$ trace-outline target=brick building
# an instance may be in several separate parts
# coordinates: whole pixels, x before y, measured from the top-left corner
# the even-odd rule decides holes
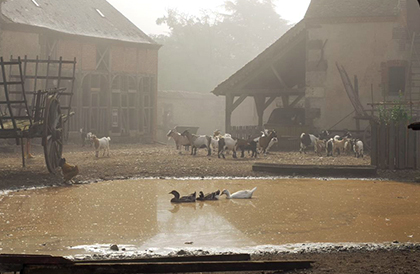
[[[70,122],[70,133],[77,133],[81,127],[98,135],[124,136],[139,140],[149,141],[156,137],[157,74],[158,52],[160,46],[133,24],[105,0],[6,0],[1,2],[0,35],[0,55],[7,59],[11,56],[16,56],[45,59],[49,57],[53,59],[61,57],[67,60],[77,59],[76,76],[76,85],[72,101],[72,109],[75,113]]]

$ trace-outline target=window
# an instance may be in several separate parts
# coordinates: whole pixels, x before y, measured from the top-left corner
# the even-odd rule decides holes
[[[102,17],[104,18],[106,16],[98,9],[96,9],[97,13]],[[33,1],[35,0],[31,0]]]
[[[394,67],[389,67],[388,74],[388,94],[391,95],[399,95],[400,91],[403,95],[405,91],[406,72],[406,68],[403,66],[392,66]]]
[[[32,0],[33,4],[37,7],[40,7],[40,5],[38,4],[36,0]]]

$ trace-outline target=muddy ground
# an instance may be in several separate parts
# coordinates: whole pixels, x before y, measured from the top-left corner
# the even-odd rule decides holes
[[[96,158],[92,147],[69,144],[64,147],[63,155],[68,163],[78,165],[80,172],[75,181],[86,181],[120,179],[134,177],[191,177],[214,176],[270,176],[274,174],[261,173],[252,171],[252,164],[256,162],[292,164],[348,165],[370,165],[370,159],[368,155],[363,158],[356,158],[351,155],[332,157],[320,157],[311,152],[304,154],[297,152],[271,152],[267,155],[258,155],[258,158],[250,158],[246,152],[244,158],[233,159],[231,155],[226,155],[226,159],[220,159],[214,154],[207,158],[205,150],[199,150],[198,154],[194,157],[184,150],[181,155],[175,149],[171,142],[168,145],[112,144],[111,148],[110,157],[102,157]],[[44,161],[42,146],[33,144],[33,152],[35,158],[26,160],[26,167],[22,169],[22,161],[19,147],[16,147],[14,152],[0,151],[0,189],[11,189],[27,187],[56,185],[62,183],[61,176],[52,175],[48,173]],[[420,172],[410,171],[378,171],[378,177],[395,180],[414,181],[420,176]]]
[[[102,157],[96,158],[93,148],[73,144],[69,144],[64,147],[64,155],[68,163],[78,165],[81,173],[76,177],[75,182],[80,182],[118,179],[134,177],[191,177],[214,176],[240,177],[249,176],[270,176],[274,174],[252,172],[251,168],[253,163],[257,162],[295,164],[352,165],[370,165],[370,157],[366,155],[363,159],[352,156],[326,157],[318,157],[312,153],[302,154],[296,152],[272,152],[265,156],[260,154],[256,160],[246,156],[245,158],[233,159],[231,155],[227,155],[226,159],[218,159],[216,155],[207,158],[206,152],[202,150],[194,157],[185,151],[180,155],[170,142],[169,145],[111,144],[111,152],[110,157]],[[399,248],[371,251],[350,251],[334,250],[330,252],[307,252],[300,254],[262,254],[255,259],[275,259],[280,260],[293,259],[314,260],[313,269],[296,272],[300,273],[420,273],[420,249],[416,246],[409,248]],[[33,151],[35,158],[27,160],[27,167],[22,168],[19,146],[12,152],[0,151],[0,190],[43,186],[58,185],[63,183],[62,176],[49,174],[45,166],[42,147],[34,144]],[[414,171],[402,171],[390,172],[378,171],[378,177],[400,181],[415,181],[420,174]]]

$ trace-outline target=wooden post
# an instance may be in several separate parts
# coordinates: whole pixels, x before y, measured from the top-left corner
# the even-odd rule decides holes
[[[377,130],[378,124],[374,121],[370,121],[371,129],[371,147],[370,151],[371,155],[371,165],[378,166],[378,154],[377,156],[378,148],[377,150],[378,142],[378,137]]]
[[[265,102],[265,96],[261,95],[262,96],[254,96],[254,98],[256,106],[258,117],[258,125],[259,129],[262,129],[263,127],[263,118]]]
[[[282,97],[283,107],[284,108],[288,108],[290,104],[289,103],[289,96],[287,95],[282,95],[281,99]]]
[[[359,96],[359,88],[357,75],[354,75],[354,88],[355,94],[358,98]],[[356,130],[360,131],[360,119],[355,119],[356,125]],[[358,115],[357,112],[356,115]]]
[[[415,155],[416,162],[415,165],[415,169],[419,170],[420,168],[420,134],[417,134],[417,131],[415,135],[416,136],[416,140],[415,153],[416,157]]]
[[[407,154],[407,168],[414,169],[415,169],[415,146],[416,136],[416,132],[412,130],[408,130],[406,126],[405,129],[408,135],[407,141],[408,141],[406,148]]]
[[[405,158],[406,152],[406,128],[405,123],[399,123],[398,128],[399,133],[398,136],[398,169],[405,169],[406,167],[406,161],[405,163],[406,157]]]
[[[232,110],[234,96],[233,95],[228,93],[227,95],[226,93],[226,101],[225,112],[226,110],[225,117],[225,132],[231,132],[231,118],[233,110],[233,108]]]
[[[371,104],[372,102],[371,109],[372,107],[371,112],[371,116],[374,116],[374,104],[373,106],[374,101],[373,88],[373,84],[371,84]]]
[[[389,126],[389,150],[389,169],[391,170],[395,170],[396,164],[396,158],[395,160],[396,152],[396,147],[395,143],[396,137],[396,131],[395,122],[391,122]]]
[[[386,169],[387,167],[387,160],[388,156],[387,152],[386,133],[386,124],[382,122],[381,124],[380,122],[379,137],[379,148],[378,146],[379,154],[379,168],[382,169]]]
[[[24,144],[24,139],[22,138],[20,138],[21,149],[22,157],[22,165],[25,169],[26,166],[25,165],[25,145],[27,144]]]

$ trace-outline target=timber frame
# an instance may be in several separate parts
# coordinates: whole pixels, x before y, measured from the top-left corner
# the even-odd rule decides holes
[[[258,117],[258,128],[262,129],[264,112],[278,97],[281,97],[283,108],[293,108],[304,98],[305,94],[306,30],[302,20],[268,48],[225,81],[215,88],[212,92],[217,96],[221,95],[226,97],[226,106],[225,127],[226,132],[231,132],[231,120],[233,111],[248,97],[252,97],[255,103]]]
[[[103,136],[125,137],[122,139],[133,141],[149,142],[156,139],[157,119],[157,75],[158,51],[161,46],[134,25],[106,1],[86,1],[44,0],[39,7],[30,1],[5,1],[0,11],[1,36],[0,47],[3,55],[26,56],[34,59],[36,55],[41,59],[57,59],[62,55],[66,60],[76,58],[78,62],[75,69],[67,77],[75,77],[74,85],[66,87],[73,93],[72,98],[63,96],[60,100],[71,101],[74,114],[70,117],[66,127],[69,138],[78,138],[80,129]],[[53,85],[56,80],[50,77],[49,85]]]

